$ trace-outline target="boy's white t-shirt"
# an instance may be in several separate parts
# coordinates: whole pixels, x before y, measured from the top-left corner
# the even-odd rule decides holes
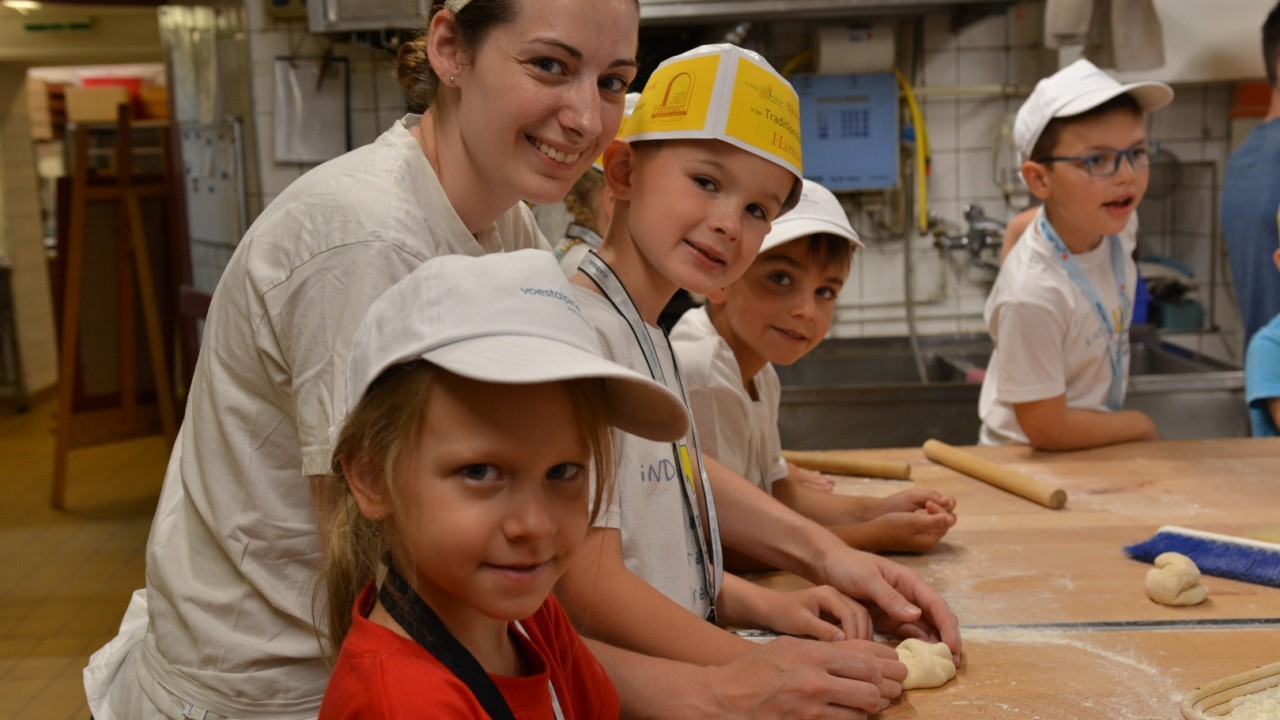
[[[348,352],[354,331],[372,300],[427,259],[444,254],[478,255],[532,247],[549,249],[527,207],[519,203],[474,237],[456,214],[409,128],[419,118],[410,114],[373,142],[305,173],[262,213],[237,247],[213,298],[184,419],[171,457],[147,547],[148,639],[138,647],[150,692],[159,687],[218,715],[241,718],[314,718],[330,674],[313,620],[325,617],[320,576],[322,557],[309,476],[328,473],[333,440],[330,430],[344,414]],[[116,709],[119,717],[143,717],[132,709]]]
[[[620,529],[623,560],[626,568],[675,602],[703,618],[715,603],[705,588],[703,562],[693,516],[685,500],[672,443],[647,440],[615,429],[613,433],[616,476],[611,501],[598,515],[595,526]],[[643,353],[629,325],[606,298],[589,289],[575,286],[576,298],[596,331],[605,357],[646,376],[652,376]],[[660,328],[648,326],[668,386],[677,396],[681,393],[666,336]],[[692,452],[692,432],[686,439]],[[718,534],[717,525],[709,531]],[[717,575],[722,574],[723,568],[716,568]]]
[[[1062,262],[1038,229],[1042,208],[1006,259],[986,303],[984,315],[994,346],[980,393],[979,412],[982,421],[979,442],[984,445],[1029,443],[1017,421],[1013,405],[1065,395],[1068,408],[1107,411],[1106,401],[1113,373],[1106,340],[1106,332],[1094,308],[1068,275]],[[1107,240],[1091,251],[1074,255],[1114,322],[1124,308],[1111,264]],[[1121,326],[1128,327],[1132,318],[1132,298],[1137,276],[1132,254],[1136,246],[1136,215],[1119,235],[1124,257],[1124,285],[1130,309]],[[1122,337],[1124,382],[1127,386],[1129,359],[1128,334]]]
[[[553,249],[557,257],[562,271],[568,278],[572,278],[578,271],[578,267],[590,250],[598,248],[603,240],[596,232],[573,221],[569,226],[561,240]]]
[[[781,388],[776,370],[768,363],[751,379],[757,398],[752,398],[746,387],[733,351],[717,331],[704,306],[686,311],[672,330],[671,341],[683,371],[686,389],[704,453],[755,484],[766,492],[771,494],[773,483],[786,477],[788,468],[782,456],[778,422]]]

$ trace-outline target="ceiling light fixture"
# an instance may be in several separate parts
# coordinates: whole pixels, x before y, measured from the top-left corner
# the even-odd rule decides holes
[[[43,4],[35,0],[1,0],[0,5],[14,10],[25,16],[32,11],[41,9]]]

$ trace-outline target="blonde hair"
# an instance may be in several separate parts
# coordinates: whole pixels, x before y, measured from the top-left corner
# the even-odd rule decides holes
[[[408,458],[418,449],[425,420],[425,408],[433,384],[448,371],[421,360],[390,368],[377,379],[345,421],[333,453],[329,489],[341,496],[329,527],[322,578],[326,588],[329,650],[330,660],[334,659],[351,625],[352,608],[362,588],[375,577],[379,565],[389,554],[400,568],[410,561],[398,539],[394,518],[401,510],[398,480]],[[604,380],[592,378],[564,381],[578,426],[592,449],[592,467],[596,478],[588,516],[594,521],[613,488],[613,454],[610,419]],[[365,473],[386,488],[394,512],[388,517],[374,522],[363,515],[349,487],[343,463],[354,471]],[[402,572],[411,583],[413,575]],[[318,607],[312,613],[319,617]]]
[[[600,223],[594,209],[593,197],[604,190],[604,174],[593,167],[588,169],[574,184],[570,189],[564,200],[564,204],[576,223],[592,230],[599,234],[603,233],[604,228],[600,227]]]

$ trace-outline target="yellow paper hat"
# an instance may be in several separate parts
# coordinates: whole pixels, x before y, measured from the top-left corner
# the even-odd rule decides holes
[[[791,208],[798,199],[803,178],[798,97],[791,85],[759,54],[730,44],[713,44],[702,46],[663,61],[651,75],[631,116],[625,123],[619,137],[630,142],[666,139],[710,139],[721,140],[782,166],[797,178],[783,209]]]

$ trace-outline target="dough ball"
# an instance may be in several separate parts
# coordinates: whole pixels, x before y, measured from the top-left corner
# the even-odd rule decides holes
[[[956,668],[952,661],[951,651],[945,643],[928,643],[915,638],[905,640],[896,647],[898,658],[908,667],[908,674],[902,685],[904,690],[919,688],[935,688],[944,684],[956,675]]]
[[[1155,567],[1147,572],[1146,586],[1149,597],[1157,603],[1173,606],[1187,606],[1201,603],[1207,598],[1208,590],[1200,581],[1201,573],[1193,561],[1185,555],[1173,552],[1166,552],[1156,557],[1154,563]]]

